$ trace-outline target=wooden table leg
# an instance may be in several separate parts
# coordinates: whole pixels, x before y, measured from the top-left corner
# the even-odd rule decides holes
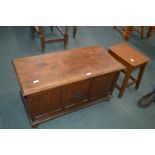
[[[122,96],[124,92],[126,87],[127,87],[129,79],[130,79],[130,76],[132,72],[132,68],[128,68],[130,69],[127,69],[124,80],[123,79],[123,83],[121,87],[120,88],[119,97],[123,97]]]
[[[138,89],[143,75],[145,68],[146,64],[143,64],[140,68],[140,69],[137,80],[135,88]]]

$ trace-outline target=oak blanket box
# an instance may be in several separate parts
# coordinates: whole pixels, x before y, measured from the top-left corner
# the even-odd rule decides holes
[[[24,104],[32,127],[36,127],[43,122],[67,113],[73,111],[77,110],[99,101],[106,100],[110,99],[120,71],[125,67],[116,60],[107,52],[103,48],[98,45],[64,51],[52,52],[45,54],[34,56],[19,58],[13,60],[13,65],[20,85],[21,91],[21,96]]]

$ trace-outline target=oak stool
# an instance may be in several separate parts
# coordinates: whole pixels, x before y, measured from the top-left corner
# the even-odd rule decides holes
[[[139,52],[131,47],[126,43],[124,43],[120,44],[114,45],[110,47],[109,48],[108,52],[115,58],[120,62],[127,68],[122,70],[122,71],[125,75],[125,77],[121,86],[120,87],[117,83],[116,86],[116,87],[119,91],[119,97],[122,97],[123,93],[124,93],[125,89],[126,88],[131,85],[136,84],[135,87],[137,90],[140,84],[145,67],[149,59],[145,56],[143,55]],[[138,77],[135,79],[131,74],[134,69],[139,69]],[[129,83],[128,82],[130,78],[132,81],[133,82]]]

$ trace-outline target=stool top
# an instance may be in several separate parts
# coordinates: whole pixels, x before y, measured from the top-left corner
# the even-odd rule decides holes
[[[133,48],[131,47],[126,43],[121,43],[123,44],[112,45],[114,46],[109,47],[110,51],[113,54],[117,56],[132,66],[136,67],[147,62],[148,62],[149,58],[145,56]]]

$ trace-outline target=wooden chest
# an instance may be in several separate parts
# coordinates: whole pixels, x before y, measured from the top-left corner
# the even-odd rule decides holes
[[[109,54],[102,48],[98,45],[88,47],[75,49],[66,51],[58,52],[51,53],[28,57],[20,58],[13,60],[13,64],[18,78],[21,89],[21,94],[29,119],[32,127],[37,127],[38,124],[61,115],[81,108],[89,105],[98,101],[110,99],[117,79],[120,71],[124,66],[117,61]]]

